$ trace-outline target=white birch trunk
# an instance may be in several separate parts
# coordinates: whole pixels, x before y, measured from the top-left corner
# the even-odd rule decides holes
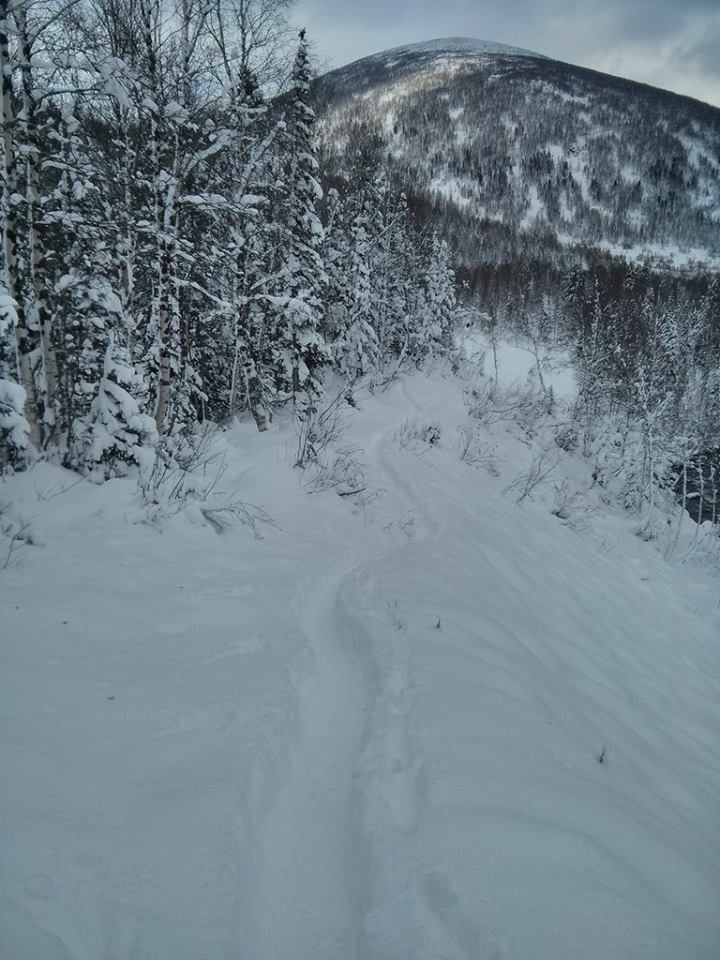
[[[47,431],[43,441],[46,446],[55,436],[57,424],[58,366],[52,335],[53,318],[49,303],[42,218],[40,170],[41,166],[41,155],[38,143],[37,118],[37,108],[31,64],[32,46],[28,30],[25,3],[15,4],[14,15],[18,36],[22,85],[23,119],[22,123],[26,152],[27,188],[26,194],[28,214],[30,277],[34,296],[34,306],[39,332],[44,384],[43,415]]]
[[[22,277],[19,272],[17,249],[18,229],[17,209],[20,198],[18,193],[16,144],[15,133],[17,121],[15,115],[9,50],[8,23],[10,0],[0,0],[0,76],[2,84],[1,106],[3,161],[3,176],[5,192],[4,204],[3,247],[6,283],[9,295],[15,303],[17,321],[15,325],[16,350],[19,379],[25,391],[24,414],[30,428],[30,441],[36,449],[40,448],[42,441],[39,398],[35,380],[32,355],[34,347],[32,332],[29,326],[28,305]]]

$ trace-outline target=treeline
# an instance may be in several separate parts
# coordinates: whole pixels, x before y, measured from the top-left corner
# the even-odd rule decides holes
[[[0,273],[0,466],[17,468],[40,453],[95,476],[115,476],[158,452],[173,458],[200,421],[223,421],[246,409],[263,431],[277,405],[290,403],[302,418],[316,405],[325,371],[333,368],[351,382],[391,361],[414,360],[448,346],[455,307],[454,280],[446,242],[415,227],[405,197],[389,188],[372,145],[360,144],[324,196],[321,190],[307,39],[289,40],[284,0],[50,0],[0,0],[0,71],[2,75],[2,261]]]
[[[577,271],[567,278],[563,296],[565,318],[574,335],[578,381],[578,416],[584,452],[604,461],[597,476],[605,481],[624,472],[631,477],[625,493],[649,501],[651,510],[657,485],[671,487],[696,521],[720,519],[720,279],[714,278],[701,296],[689,297],[684,290],[643,287],[630,272],[625,287],[615,296],[604,295],[598,283]]]
[[[484,311],[506,325],[514,325],[524,313],[551,304],[552,310],[571,327],[576,315],[567,315],[565,294],[569,282],[580,283],[589,290],[598,291],[603,303],[623,303],[631,326],[634,308],[647,295],[659,303],[682,302],[692,306],[706,300],[713,284],[714,275],[706,272],[682,273],[678,271],[659,271],[610,257],[599,257],[595,251],[586,248],[581,256],[530,258],[496,263],[479,262],[472,266],[459,266],[456,270],[457,281],[463,297],[481,304]]]
[[[614,487],[629,506],[646,509],[651,517],[658,489],[668,487],[696,521],[720,522],[720,278],[663,277],[640,269],[616,266],[611,271],[574,267],[561,278],[559,295],[550,295],[530,263],[521,283],[514,284],[515,295],[484,312],[483,323],[493,336],[519,335],[535,344],[554,342],[572,355],[579,390],[571,421],[561,430],[559,442],[568,449],[578,449],[593,462],[596,483]]]

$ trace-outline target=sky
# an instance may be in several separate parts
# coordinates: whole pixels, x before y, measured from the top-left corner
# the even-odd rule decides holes
[[[306,26],[322,66],[329,69],[394,46],[442,37],[469,37],[500,42],[528,49],[557,59],[658,86],[720,106],[720,0],[547,0],[541,3],[531,0],[297,0],[291,17],[298,26]]]

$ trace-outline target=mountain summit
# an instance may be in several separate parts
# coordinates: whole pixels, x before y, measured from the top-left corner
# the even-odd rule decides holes
[[[576,255],[644,260],[653,267],[720,266],[720,110],[687,97],[546,58],[538,54],[482,40],[451,38],[398,47],[360,60],[326,74],[316,82],[316,100],[331,166],[341,176],[348,176],[351,150],[360,142],[376,142],[388,177],[437,225],[451,235],[461,263],[471,267],[479,261],[504,262],[522,257],[559,260]]]
[[[405,56],[447,54],[457,55],[468,54],[480,54],[514,56],[526,56],[544,59],[543,55],[502,43],[466,37],[450,37],[399,46],[363,59],[367,60],[375,58],[389,60],[398,56]]]

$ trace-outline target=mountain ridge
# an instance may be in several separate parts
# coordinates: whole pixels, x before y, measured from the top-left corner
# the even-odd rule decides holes
[[[535,51],[500,42],[468,37],[447,37],[399,45],[372,53],[332,68],[322,73],[318,79],[321,83],[325,78],[344,73],[360,64],[383,60],[399,54],[406,55],[432,55],[445,54],[464,55],[509,56],[551,62],[588,75],[646,90],[654,93],[658,93],[707,108],[714,112],[720,112],[720,107],[705,100],[642,81],[607,72],[591,67],[566,61]]]
[[[354,60],[334,69],[343,70],[364,60],[391,57],[400,54],[441,54],[445,53],[462,54],[477,54],[519,56],[546,59],[545,55],[509,44],[477,38],[465,37],[446,37],[399,45]]]

